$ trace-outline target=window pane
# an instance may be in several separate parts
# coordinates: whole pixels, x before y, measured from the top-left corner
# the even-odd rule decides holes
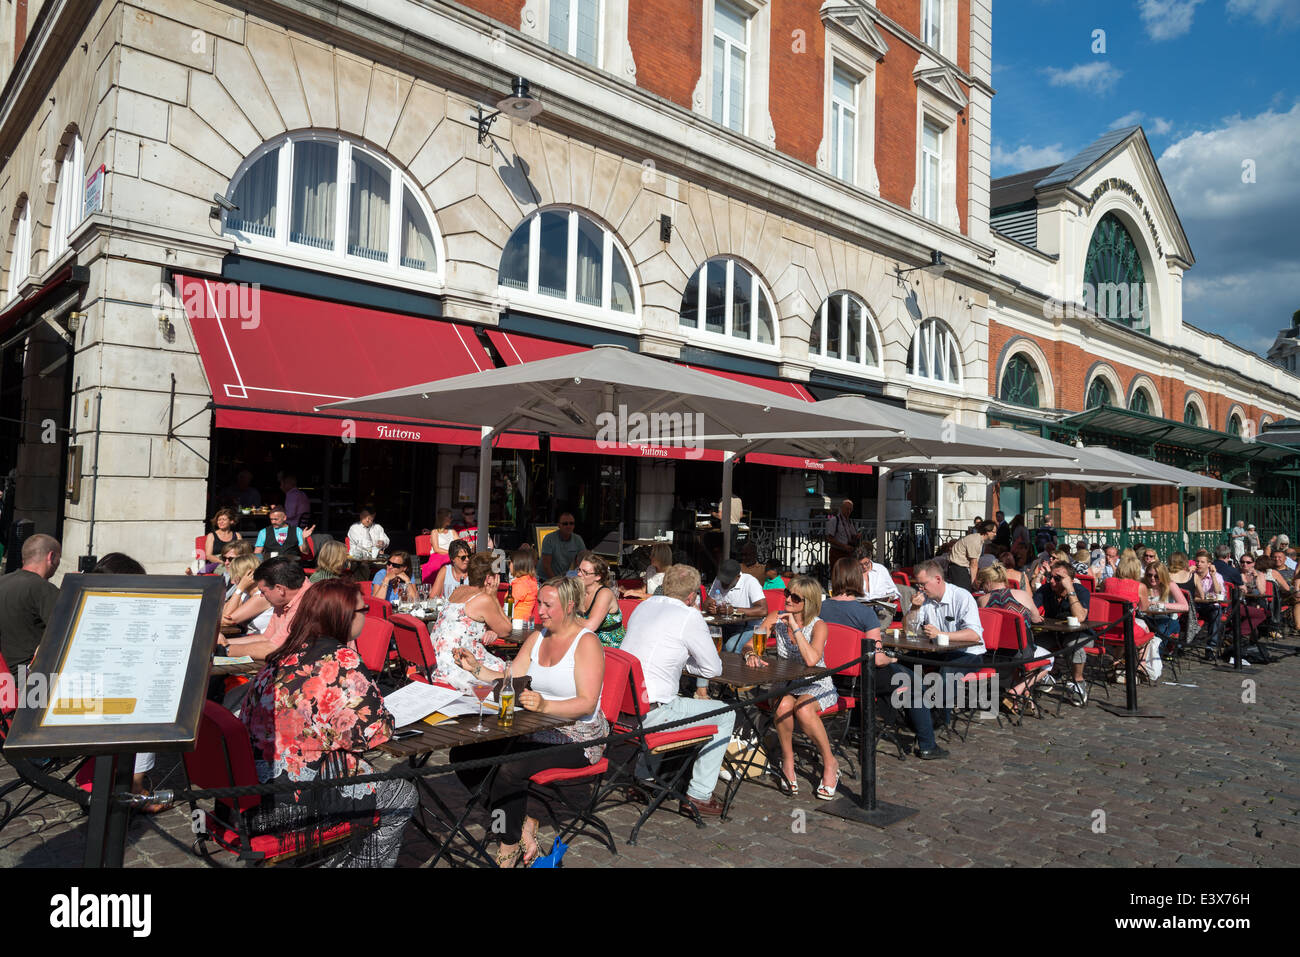
[[[595,223],[579,215],[578,222],[577,251],[577,300],[585,304],[598,306],[602,305],[602,268],[604,233]]]
[[[811,330],[809,342],[809,351],[810,355],[820,355],[822,351],[822,327],[825,320],[826,305],[824,302],[822,307],[814,317],[811,326]]]
[[[855,136],[855,119],[852,113],[845,111],[841,139],[843,152],[839,176],[846,180],[852,180],[854,176]]]
[[[612,253],[610,266],[612,271],[611,280],[611,307],[615,312],[634,313],[634,299],[630,274],[622,255],[615,249]]]
[[[578,0],[577,48],[574,54],[582,61],[595,66],[598,58],[599,7],[600,0]]]
[[[775,345],[775,333],[773,317],[767,298],[760,289],[757,293],[758,299],[758,340],[759,344]]]
[[[337,182],[338,148],[337,144],[309,141],[298,141],[293,144],[293,170],[291,208],[290,241],[323,249],[333,249]]]
[[[721,334],[725,331],[726,262],[721,259],[707,263],[706,301],[705,306],[705,330]]]
[[[272,150],[247,170],[232,193],[232,201],[240,210],[228,214],[226,221],[229,230],[273,238],[275,229],[279,150]]]
[[[842,163],[841,158],[840,131],[842,115],[842,109],[840,103],[832,103],[831,135],[831,173],[836,176],[841,176]]]
[[[571,0],[552,0],[550,5],[548,42],[552,46],[566,52],[571,52],[569,48],[570,18],[570,6]]]
[[[753,307],[752,295],[754,280],[750,273],[737,264],[733,268],[732,334],[740,338],[747,339],[751,338],[751,319]]]
[[[400,264],[406,267],[428,271],[436,271],[438,263],[431,230],[428,221],[409,188],[403,187]],[[524,277],[526,283],[526,260]]]
[[[869,315],[864,308],[863,315],[864,337],[864,363],[873,366],[879,366],[879,359],[874,329]]]
[[[348,254],[382,262],[388,259],[390,188],[390,175],[388,170],[361,152],[353,150],[349,208]]]
[[[715,37],[714,42],[712,95],[712,119],[716,122],[720,123],[724,122],[725,70],[726,54],[726,44],[721,38]]]
[[[861,305],[852,297],[847,297],[847,327],[846,358],[852,362],[861,362],[862,321]]]
[[[699,290],[702,268],[692,275],[685,290],[679,320],[679,325],[691,328],[698,328]]]
[[[731,50],[729,86],[729,114],[727,123],[730,128],[737,131],[743,131],[744,127],[745,88],[746,78],[746,54],[734,46]]]
[[[504,286],[521,290],[528,290],[529,258],[529,241],[531,229],[531,220],[527,220],[516,229],[504,249],[499,270],[499,283]]]
[[[827,338],[826,355],[831,358],[842,359],[843,296],[832,296],[827,302],[827,321],[826,330]]]
[[[940,150],[940,130],[933,124],[927,121],[924,125],[924,135],[923,144],[925,149],[930,152],[937,154]]]
[[[856,82],[854,77],[841,68],[836,67],[833,74],[833,95],[851,107],[854,103],[854,98]]]
[[[715,6],[714,28],[716,33],[722,34],[737,43],[746,44],[746,29],[747,19],[741,11],[727,3],[717,2]]]
[[[933,221],[938,221],[939,199],[939,162],[937,156],[927,155],[924,166],[926,174],[924,188],[925,195],[923,215]]]
[[[919,376],[929,378],[929,351],[932,328],[928,325],[924,325],[915,338],[915,352],[914,367],[915,373]]]
[[[552,211],[540,214],[539,264],[538,275],[538,293],[561,298],[567,298],[567,262],[569,213]]]

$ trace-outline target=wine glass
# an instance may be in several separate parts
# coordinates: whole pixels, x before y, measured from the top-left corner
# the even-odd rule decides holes
[[[485,733],[491,730],[483,726],[483,702],[491,693],[493,686],[492,682],[479,681],[475,681],[472,686],[472,690],[480,705],[478,725],[468,730],[474,733]]]

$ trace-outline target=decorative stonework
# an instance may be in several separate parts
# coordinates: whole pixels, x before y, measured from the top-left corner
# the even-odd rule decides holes
[[[871,53],[876,60],[883,59],[889,48],[882,34],[876,25],[875,19],[878,15],[873,7],[826,2],[820,10],[820,15],[827,28],[835,28]]]
[[[1086,213],[1090,214],[1097,203],[1104,194],[1113,190],[1124,195],[1133,201],[1142,213],[1156,247],[1157,256],[1163,259],[1163,251],[1159,233],[1153,217],[1139,192],[1129,182],[1117,177],[1111,177],[1098,184],[1090,195],[1084,208]]]
[[[918,86],[924,86],[940,99],[960,112],[967,107],[969,101],[959,84],[955,73],[950,67],[937,63],[928,56],[922,55],[913,73],[913,77]]]

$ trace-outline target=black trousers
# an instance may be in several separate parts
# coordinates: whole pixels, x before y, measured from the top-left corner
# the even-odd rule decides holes
[[[957,563],[950,563],[946,579],[948,582],[969,591],[973,589],[973,584],[968,567]]]
[[[553,745],[518,738],[508,740],[461,746],[451,749],[449,756],[453,763],[497,756],[507,752],[518,757],[497,767],[496,776],[488,790],[487,805],[493,816],[492,828],[501,843],[514,844],[519,842],[528,808],[529,778],[540,771],[555,768],[585,769],[590,764],[581,748],[555,754],[540,753]],[[455,772],[463,784],[472,791],[478,788],[492,768],[480,767]],[[504,820],[498,833],[497,810],[503,812]]]

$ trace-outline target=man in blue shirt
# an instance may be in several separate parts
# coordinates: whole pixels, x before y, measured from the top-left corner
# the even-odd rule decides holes
[[[314,526],[304,530],[288,526],[286,510],[280,506],[273,506],[269,514],[270,526],[261,530],[257,538],[254,551],[256,555],[261,556],[266,552],[268,558],[284,554],[292,549],[301,550],[304,544],[304,537],[312,534]]]
[[[1035,591],[1033,596],[1035,604],[1042,608],[1045,618],[1062,620],[1073,616],[1080,622],[1086,621],[1090,600],[1090,593],[1074,580],[1074,568],[1069,562],[1057,561],[1052,564],[1048,580]],[[1079,708],[1087,703],[1087,692],[1083,680],[1084,664],[1086,660],[1086,649],[1092,642],[1088,641],[1078,644],[1071,655],[1073,679],[1068,688],[1070,702]],[[1078,637],[1089,634],[1082,631]]]
[[[1228,561],[1232,551],[1227,544],[1219,544],[1215,550],[1216,559],[1213,565],[1225,582],[1233,584],[1235,588],[1241,589],[1243,583],[1240,571]]]

